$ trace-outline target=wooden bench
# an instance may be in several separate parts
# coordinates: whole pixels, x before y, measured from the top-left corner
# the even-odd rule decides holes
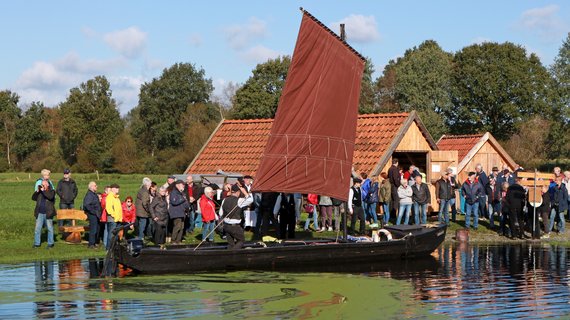
[[[84,221],[88,219],[84,211],[75,209],[61,209],[57,211],[57,217],[58,221],[70,220],[72,225],[64,225],[59,227],[59,231],[62,232],[66,242],[74,243],[76,244],[81,243],[82,233],[89,230],[89,227],[85,225],[77,225],[75,221]]]

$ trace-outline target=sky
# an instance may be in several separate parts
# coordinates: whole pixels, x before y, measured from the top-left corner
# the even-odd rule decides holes
[[[178,62],[189,63],[205,70],[206,77],[212,79],[215,97],[222,99],[224,89],[230,83],[244,83],[257,64],[279,56],[292,55],[302,15],[298,7],[304,8],[337,33],[340,23],[346,23],[347,42],[373,62],[378,78],[387,62],[403,55],[405,51],[429,39],[437,41],[444,50],[454,52],[472,44],[486,42],[513,42],[538,55],[545,66],[551,65],[570,29],[570,1],[553,1],[486,0],[472,1],[443,0],[439,1],[260,1],[224,1],[220,0],[192,1],[103,0],[93,1],[62,0],[58,1],[7,1],[0,2],[0,37],[3,43],[0,53],[0,90],[10,90],[20,96],[20,108],[38,100],[50,108],[66,100],[69,90],[98,75],[105,75],[110,82],[112,93],[123,115],[137,105],[140,85],[160,76],[163,70]]]

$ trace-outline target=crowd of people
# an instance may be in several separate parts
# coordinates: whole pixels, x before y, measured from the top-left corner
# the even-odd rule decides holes
[[[103,192],[99,192],[96,181],[89,182],[82,206],[89,220],[89,248],[104,247],[110,249],[113,232],[117,226],[128,225],[129,235],[152,242],[164,248],[165,243],[179,244],[197,228],[201,228],[201,241],[212,242],[216,233],[228,240],[229,248],[236,249],[243,247],[246,231],[250,231],[259,239],[271,233],[281,239],[294,238],[296,230],[324,232],[342,230],[345,223],[342,213],[346,211],[350,224],[347,228],[351,234],[364,235],[368,224],[370,228],[391,224],[410,224],[412,215],[414,224],[426,224],[432,197],[425,174],[412,164],[405,172],[394,158],[388,171],[369,178],[365,172],[353,179],[353,185],[348,189],[348,202],[318,194],[252,193],[253,176],[245,176],[234,183],[221,186],[194,181],[190,174],[184,182],[170,175],[161,187],[145,176],[135,198],[128,196],[122,202],[119,196],[120,186],[116,184],[105,186]],[[455,221],[460,208],[465,217],[465,228],[478,230],[479,220],[488,220],[490,228],[496,230],[502,235],[521,238],[525,237],[525,231],[542,230],[542,237],[548,237],[552,231],[565,232],[565,215],[570,205],[570,172],[555,168],[549,185],[542,188],[542,202],[535,210],[528,200],[527,189],[516,174],[520,169],[511,172],[506,166],[500,171],[496,166],[488,176],[482,166],[477,164],[474,172],[469,172],[467,180],[460,184],[452,169],[445,170],[435,184],[435,196],[438,206],[438,222],[448,224]],[[48,232],[48,249],[54,246],[53,219],[56,215],[55,202],[59,196],[59,209],[73,209],[79,191],[69,169],[64,170],[64,176],[55,186],[50,179],[50,170],[44,169],[36,183],[32,199],[37,202],[34,212],[36,220],[33,247],[39,247],[42,228],[46,225]],[[304,223],[300,220],[303,209],[308,214]],[[461,202],[455,203],[459,193]]]

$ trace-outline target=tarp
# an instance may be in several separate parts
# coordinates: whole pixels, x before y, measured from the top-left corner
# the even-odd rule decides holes
[[[268,192],[313,193],[329,196],[346,201],[350,185],[361,81],[365,60],[321,23],[309,14],[304,12],[295,49],[275,118],[253,187],[254,191]]]

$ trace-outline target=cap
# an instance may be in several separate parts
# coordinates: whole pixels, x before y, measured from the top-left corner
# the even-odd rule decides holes
[[[175,183],[175,185],[181,184],[185,184],[185,182],[184,181],[179,179],[180,180],[176,180]]]
[[[252,179],[253,181],[253,177],[250,175],[246,175],[242,178],[247,179]]]
[[[506,174],[510,172],[509,169],[505,169],[504,168],[503,173]]]
[[[231,192],[238,192],[240,191],[240,187],[236,184],[233,184],[231,187]]]
[[[169,175],[167,179],[175,179],[177,178],[173,175]]]
[[[498,166],[497,168],[496,166],[492,168],[492,171],[497,171],[498,172],[499,171]]]
[[[353,181],[355,183],[360,183],[363,181],[359,178],[354,178]]]
[[[65,168],[67,169],[64,169],[63,173],[65,174],[69,174],[71,172],[69,168]]]
[[[113,184],[112,184],[108,187],[111,188],[119,188],[121,187],[117,184],[115,183]]]
[[[476,173],[472,171],[470,172],[468,172],[468,176],[472,176],[477,174]]]

